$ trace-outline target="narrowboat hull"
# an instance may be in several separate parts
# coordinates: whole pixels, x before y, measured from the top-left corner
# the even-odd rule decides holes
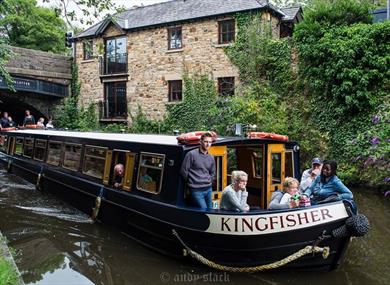
[[[335,229],[343,226],[348,216],[345,205],[341,202],[286,211],[272,211],[260,210],[242,214],[234,214],[216,210],[207,212],[185,207],[176,206],[150,199],[122,190],[117,190],[65,173],[54,168],[44,167],[35,161],[30,161],[3,154],[1,160],[10,172],[22,177],[44,191],[48,191],[89,215],[93,213],[97,197],[102,199],[97,215],[97,221],[118,227],[123,233],[148,247],[161,253],[179,258],[191,258],[183,256],[184,246],[173,233],[174,229],[180,238],[188,247],[211,261],[222,265],[242,268],[269,264],[284,259],[309,245],[313,245],[324,232],[328,235]],[[340,264],[347,248],[350,238],[337,238],[331,237],[322,241],[317,245],[330,248],[329,256],[325,258],[319,253],[306,255],[283,266],[282,268],[332,270]]]

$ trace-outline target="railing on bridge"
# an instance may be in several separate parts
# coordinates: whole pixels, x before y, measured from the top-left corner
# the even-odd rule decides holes
[[[68,94],[68,86],[56,83],[35,79],[29,79],[17,77],[13,77],[13,82],[14,80],[13,86],[15,90],[20,91],[34,92],[37,93],[42,94],[59,97],[66,97]],[[8,89],[7,85],[4,78],[0,76],[0,89]]]
[[[120,74],[124,74],[128,72],[128,57],[127,53],[122,53],[124,54],[117,54],[112,56],[108,55],[99,58],[100,70],[100,75]]]

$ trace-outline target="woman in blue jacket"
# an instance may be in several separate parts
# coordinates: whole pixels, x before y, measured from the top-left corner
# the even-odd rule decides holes
[[[337,167],[337,163],[331,160],[327,160],[323,162],[321,174],[314,180],[312,184],[303,194],[311,198],[312,204],[315,204],[321,202],[343,200],[352,200],[353,196],[352,192],[346,187],[336,175]]]

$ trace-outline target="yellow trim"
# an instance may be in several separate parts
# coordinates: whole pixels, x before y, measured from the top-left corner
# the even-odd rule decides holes
[[[272,194],[275,190],[275,188],[278,189],[282,189],[282,183],[285,178],[285,149],[284,144],[269,144],[268,146],[267,159],[267,194],[266,205],[263,207],[267,208],[269,204]],[[272,154],[275,153],[280,153],[281,155],[281,179],[280,183],[274,183],[273,185],[272,178]]]
[[[125,175],[124,180],[123,189],[127,191],[131,191],[131,184],[133,179],[133,175],[135,162],[135,154],[133,153],[128,153],[130,152],[126,153],[126,158]]]
[[[106,155],[105,165],[103,179],[103,183],[104,185],[108,185],[109,184],[110,172],[113,151],[111,150],[107,150]]]
[[[218,156],[222,157],[222,180],[221,191],[213,191],[213,201],[216,194],[217,196],[217,201],[221,198],[223,189],[227,186],[227,147],[225,146],[211,146],[209,150],[209,154],[213,156]],[[216,172],[217,174],[217,170],[216,168]]]

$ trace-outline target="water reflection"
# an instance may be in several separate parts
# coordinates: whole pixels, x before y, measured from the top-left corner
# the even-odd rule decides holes
[[[390,260],[388,254],[390,246],[387,241],[390,233],[390,200],[385,200],[373,191],[364,190],[354,191],[360,210],[369,217],[372,227],[370,233],[365,238],[353,240],[342,265],[339,269],[331,272],[267,272],[255,274],[228,274],[210,270],[191,261],[184,262],[168,258],[144,248],[134,241],[108,226],[92,223],[88,216],[70,207],[46,192],[36,191],[33,185],[27,183],[19,178],[0,170],[0,228],[5,236],[10,240],[10,245],[19,252],[16,261],[26,284],[56,285],[69,284],[106,284],[217,284],[223,283],[240,284],[268,284],[272,285],[285,284],[344,284],[389,284],[390,273],[386,270]]]

